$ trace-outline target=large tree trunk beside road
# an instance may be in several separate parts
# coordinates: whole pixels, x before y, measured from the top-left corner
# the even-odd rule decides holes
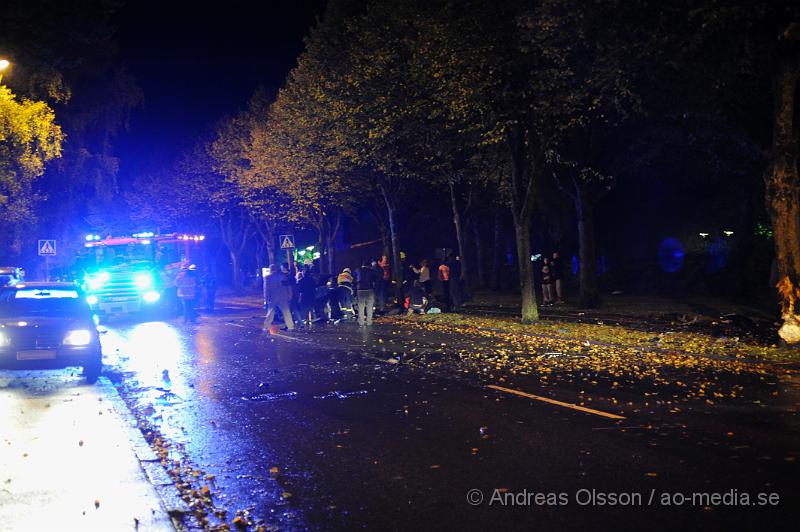
[[[534,192],[534,173],[528,153],[529,147],[526,137],[528,132],[519,125],[509,129],[507,140],[510,149],[512,166],[511,173],[511,209],[514,223],[519,271],[519,278],[521,294],[521,319],[523,323],[530,323],[539,320],[538,310],[535,295],[533,264],[531,260],[531,246],[530,237],[531,215],[530,210],[533,204]]]
[[[241,274],[241,257],[251,237],[253,225],[243,212],[229,213],[219,218],[220,232],[221,240],[228,250],[231,261],[232,275],[232,284],[234,291],[238,294],[243,293],[243,286]]]
[[[380,185],[380,191],[385,203],[390,236],[392,259],[392,267],[393,277],[396,284],[395,289],[395,296],[398,302],[402,305],[402,301],[403,285],[402,287],[403,275],[400,254],[398,231],[395,220],[396,211],[393,200],[390,195],[385,185]]]
[[[771,218],[774,234],[778,276],[777,287],[780,299],[783,323],[779,331],[781,338],[789,344],[800,344],[800,176],[798,172],[798,152],[800,145],[795,117],[795,101],[800,73],[800,30],[794,27],[794,33],[784,35],[789,41],[776,66],[773,76],[773,94],[774,108],[772,154],[771,163],[764,176],[766,187],[766,206]]]
[[[461,279],[465,281],[469,280],[468,260],[466,253],[466,248],[464,238],[464,230],[455,190],[454,180],[450,179],[449,182],[449,189],[453,214],[453,219],[456,235],[459,254],[461,261]]]

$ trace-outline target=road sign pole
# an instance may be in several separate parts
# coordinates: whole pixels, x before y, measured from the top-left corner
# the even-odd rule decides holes
[[[50,282],[50,275],[49,260],[49,256],[45,256],[46,268],[46,281]]]

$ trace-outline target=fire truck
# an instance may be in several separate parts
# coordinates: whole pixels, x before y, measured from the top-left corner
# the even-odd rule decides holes
[[[78,263],[82,276],[82,283],[89,303],[94,311],[101,316],[137,313],[158,310],[172,310],[178,306],[175,279],[180,270],[192,264],[202,266],[204,236],[178,233],[158,235],[148,231],[127,236],[102,238],[98,235],[85,236],[84,252]]]

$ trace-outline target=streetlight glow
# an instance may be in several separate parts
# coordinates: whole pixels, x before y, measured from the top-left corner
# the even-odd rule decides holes
[[[0,60],[0,71],[2,71],[6,69],[10,64],[10,62],[4,59]]]

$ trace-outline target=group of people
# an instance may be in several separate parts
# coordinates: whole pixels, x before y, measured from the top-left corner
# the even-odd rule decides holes
[[[558,252],[553,252],[551,258],[544,257],[541,271],[542,279],[542,292],[543,296],[542,300],[544,306],[550,306],[556,304],[564,304],[562,281],[563,275],[562,263]]]
[[[448,311],[459,311],[463,300],[463,294],[461,280],[462,275],[460,255],[453,257],[446,257],[437,268],[437,278],[440,284],[442,299],[439,303]],[[425,313],[433,302],[433,280],[428,261],[424,259],[419,262],[419,267],[413,265],[409,268],[418,277],[413,282],[407,293],[404,306],[409,313]]]
[[[281,311],[286,329],[293,330],[296,323],[301,323],[308,327],[314,322],[338,321],[344,319],[355,318],[360,326],[371,326],[375,312],[381,313],[385,307],[387,292],[390,282],[390,275],[387,256],[364,264],[354,272],[349,268],[344,268],[338,276],[316,274],[310,265],[305,265],[293,276],[285,264],[279,268],[275,265],[271,265],[263,283],[263,295],[267,312],[265,327],[271,327],[277,310]]]

